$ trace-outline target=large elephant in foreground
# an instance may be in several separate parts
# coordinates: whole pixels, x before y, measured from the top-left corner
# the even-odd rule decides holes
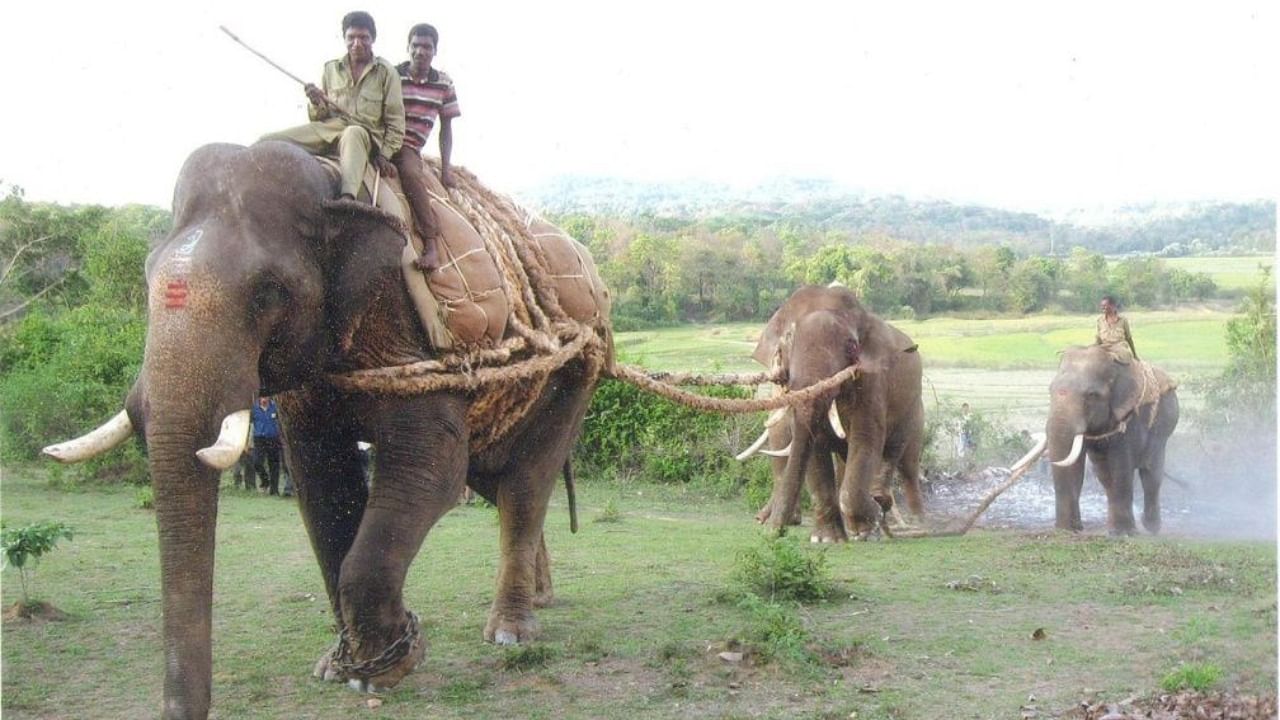
[[[362,203],[332,203],[336,182],[311,155],[283,142],[263,142],[253,146],[209,145],[195,151],[183,166],[174,191],[174,230],[152,248],[145,267],[149,291],[148,328],[142,369],[121,416],[93,434],[49,450],[65,457],[93,454],[137,432],[147,443],[160,542],[165,668],[163,716],[167,718],[205,718],[209,713],[211,682],[211,604],[219,465],[229,465],[243,444],[250,403],[260,388],[280,397],[288,459],[304,520],[337,622],[340,641],[321,661],[321,672],[365,686],[393,686],[422,658],[424,643],[401,595],[407,571],[431,527],[456,501],[465,481],[496,504],[500,514],[500,554],[496,594],[483,633],[488,641],[519,643],[535,634],[536,574],[548,568],[541,533],[549,496],[578,434],[599,369],[596,357],[578,356],[552,373],[544,384],[510,383],[507,393],[532,393],[530,411],[504,436],[481,450],[469,445],[468,395],[452,389],[402,397],[341,390],[326,380],[326,373],[404,364],[433,356],[401,277],[405,235],[393,218]],[[377,446],[372,485],[363,479],[357,441]],[[596,318],[608,346],[607,305]]]
[[[888,481],[895,468],[901,475],[909,509],[918,516],[924,510],[919,487],[919,466],[924,436],[921,358],[910,338],[868,311],[847,287],[807,287],[797,290],[770,318],[752,357],[768,367],[781,366],[788,389],[794,391],[814,385],[856,363],[861,368],[855,378],[840,385],[833,394],[793,408],[788,419],[771,429],[776,441],[791,436],[785,465],[776,462],[773,494],[756,519],[781,530],[795,515],[802,481],[807,483],[813,499],[815,518],[811,539],[816,542],[840,542],[851,536],[864,539],[875,530],[882,514],[892,508],[893,496]],[[833,455],[845,459],[843,476],[836,479]]]
[[[1108,497],[1108,527],[1110,534],[1132,534],[1136,531],[1133,510],[1133,473],[1139,471],[1144,493],[1143,524],[1150,533],[1158,533],[1161,524],[1159,495],[1164,473],[1166,445],[1177,424],[1180,412],[1175,383],[1160,369],[1137,361],[1121,362],[1100,345],[1070,348],[1063,352],[1058,372],[1050,385],[1050,411],[1046,426],[1047,450],[1051,459],[1059,458],[1052,469],[1056,500],[1056,528],[1077,531],[1083,529],[1079,508],[1086,454]]]

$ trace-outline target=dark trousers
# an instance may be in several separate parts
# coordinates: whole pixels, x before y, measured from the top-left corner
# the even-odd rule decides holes
[[[278,496],[281,459],[281,440],[277,437],[263,437],[255,436],[253,452],[254,456],[254,466],[259,482],[259,486],[269,488],[269,494]]]
[[[255,482],[254,477],[255,473],[252,449],[247,449],[237,461],[233,471],[233,487],[238,487],[242,485],[246,490],[254,488]]]

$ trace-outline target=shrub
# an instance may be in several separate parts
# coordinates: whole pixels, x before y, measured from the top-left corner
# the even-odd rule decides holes
[[[824,548],[808,548],[793,537],[766,537],[757,546],[746,549],[737,555],[731,577],[732,583],[748,594],[754,594],[769,601],[784,600],[810,602],[827,598],[834,589]]]
[[[1222,669],[1211,663],[1190,663],[1182,666],[1166,675],[1161,681],[1161,688],[1168,692],[1175,692],[1188,689],[1204,693],[1219,682],[1224,675]]]
[[[804,662],[812,659],[812,655],[808,648],[810,637],[803,623],[793,607],[766,601],[755,595],[749,593],[740,600],[739,607],[747,612],[750,623],[743,636],[767,659],[778,659]]]
[[[6,564],[18,568],[24,605],[30,605],[28,590],[35,567],[43,556],[53,550],[60,539],[65,538],[70,541],[73,537],[73,529],[61,522],[46,521],[15,529],[4,529],[0,524],[0,546],[3,550]]]
[[[648,481],[669,484],[697,481],[719,490],[736,490],[751,482],[755,472],[754,463],[742,464],[732,458],[735,449],[744,437],[759,432],[761,416],[729,416],[697,411],[674,403],[623,382],[605,380],[595,392],[576,452],[576,460],[591,473],[619,476],[634,473]],[[747,398],[750,391],[734,387],[710,388],[708,394],[717,397]]]

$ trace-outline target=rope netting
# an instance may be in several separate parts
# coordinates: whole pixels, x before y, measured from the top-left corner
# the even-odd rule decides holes
[[[605,362],[610,355],[608,319],[601,317],[594,324],[570,318],[561,305],[548,257],[529,227],[536,217],[507,198],[490,190],[465,168],[453,167],[454,187],[450,189],[448,201],[474,226],[499,271],[501,289],[511,305],[508,337],[495,346],[462,348],[433,359],[329,375],[328,382],[343,390],[393,395],[414,395],[440,391],[461,391],[471,396],[468,417],[473,450],[480,450],[499,439],[527,414],[551,375],[572,361],[582,361],[585,382],[592,385],[602,376],[626,382],[680,404],[703,411],[727,413],[760,412],[809,402],[857,376],[858,366],[852,366],[813,386],[768,398],[742,399],[711,397],[678,389],[676,385],[711,386],[744,386],[781,382],[778,372],[739,374],[653,373],[644,370]]]

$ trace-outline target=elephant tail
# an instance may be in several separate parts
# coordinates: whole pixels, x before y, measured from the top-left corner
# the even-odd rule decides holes
[[[575,479],[572,464],[572,458],[566,458],[563,468],[563,473],[568,500],[568,504],[570,516],[570,525],[571,533],[577,533],[579,527],[576,503],[576,498]]]

